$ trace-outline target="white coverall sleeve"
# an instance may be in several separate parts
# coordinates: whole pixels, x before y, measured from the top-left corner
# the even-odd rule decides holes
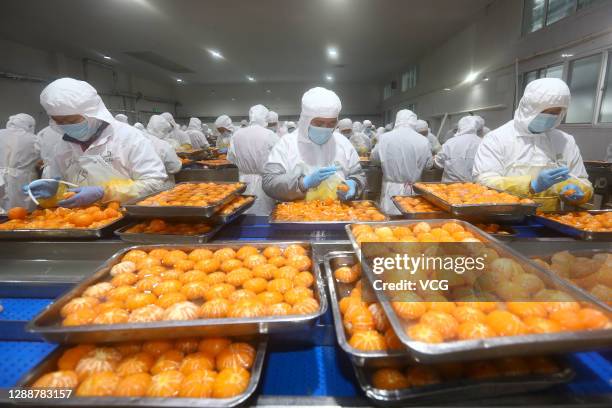
[[[365,172],[362,167],[360,163],[358,153],[352,147],[349,151],[349,155],[348,162],[349,166],[347,178],[356,181],[357,185],[357,192],[356,197],[361,197],[365,189],[366,185],[366,177]]]
[[[447,143],[442,146],[442,147],[441,151],[437,153],[434,157],[434,166],[440,169],[443,169],[445,165],[445,162],[450,158],[448,145]]]
[[[375,165],[380,166],[381,164],[380,154],[379,150],[380,144],[376,144],[376,145],[372,151],[370,156],[370,160],[373,165]]]
[[[169,145],[169,148],[164,150],[164,165],[167,172],[170,175],[178,173],[182,168],[182,163],[175,150]]]
[[[262,176],[262,186],[265,193],[269,196],[279,201],[293,201],[305,198],[306,192],[301,190],[300,185],[300,178],[304,175],[302,167],[298,165],[286,166],[283,158],[287,156],[285,139],[281,139],[281,142],[276,143],[269,155],[267,162],[264,166],[264,170]]]

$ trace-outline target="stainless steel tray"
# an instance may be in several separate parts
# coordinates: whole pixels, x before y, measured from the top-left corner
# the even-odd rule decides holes
[[[499,233],[501,232],[494,233],[483,231],[496,238],[497,239],[502,241],[511,240],[515,239],[518,235],[518,232],[513,228],[507,225],[500,225],[500,231],[504,231],[507,233]],[[475,226],[476,228],[480,228],[476,225]]]
[[[382,367],[387,366],[396,362],[398,358],[406,357],[410,357],[408,350],[364,351],[359,350],[349,345],[345,330],[343,324],[342,315],[339,308],[340,293],[348,293],[355,285],[338,283],[334,278],[333,273],[336,268],[343,266],[351,266],[356,264],[357,260],[353,251],[339,251],[328,253],[324,258],[324,262],[328,289],[330,294],[330,304],[334,320],[334,324],[337,340],[340,346],[350,357],[353,364],[357,366],[378,367]]]
[[[217,169],[236,168],[235,164],[231,163],[231,162],[219,164],[207,163],[203,163],[207,160],[201,160],[194,162],[197,164],[204,167],[204,168],[213,169]]]
[[[227,215],[223,215],[219,213],[215,214],[212,219],[215,223],[228,224],[232,222],[244,213],[253,206],[257,197],[253,195],[244,195],[243,193],[242,197],[251,197],[254,199],[251,201],[246,203],[237,209],[233,212]]]
[[[612,342],[612,329],[569,332],[488,338],[479,340],[460,340],[434,344],[414,341],[405,333],[404,325],[393,309],[386,295],[381,291],[374,291],[398,337],[410,350],[415,361],[425,363],[435,363],[521,355],[542,354],[593,349],[601,347],[609,347]],[[458,220],[435,220],[415,221],[397,221],[385,223],[366,223],[374,228],[412,225],[421,222],[437,225],[449,222],[458,223],[489,247],[495,250],[502,256],[517,260],[523,267],[527,267],[542,279],[563,290],[579,301],[592,303],[594,307],[606,312],[604,305],[592,296],[588,296],[552,272],[544,269],[522,255],[467,222]],[[367,262],[361,262],[362,272],[371,283],[376,279]],[[348,224],[346,230],[356,253],[361,260],[361,250]]]
[[[238,188],[222,200],[210,205],[202,207],[190,206],[146,206],[138,205],[138,203],[148,198],[159,194],[159,192],[133,200],[123,206],[129,215],[141,217],[155,217],[159,218],[176,217],[199,217],[210,218],[224,205],[231,201],[234,197],[243,193],[246,189],[246,184],[242,183],[242,186]],[[211,183],[209,182],[183,182],[176,185],[185,184]],[[233,182],[213,182],[216,184],[237,184]]]
[[[394,204],[404,218],[409,219],[439,219],[450,218],[450,214],[447,212],[442,210],[438,211],[426,212],[410,212],[406,211],[396,199],[396,197],[403,197],[401,196],[392,196],[391,199]],[[410,195],[407,197],[422,197],[419,193],[414,195]]]
[[[429,191],[415,184],[414,189],[426,199],[435,205],[446,211],[455,217],[483,220],[481,222],[508,222],[519,223],[525,220],[525,216],[534,215],[539,204],[535,203],[529,204],[451,204]],[[448,184],[446,183],[428,183],[421,184]]]
[[[597,232],[578,229],[574,227],[545,217],[540,215],[536,215],[535,220],[546,227],[575,238],[585,240],[591,240],[612,241],[612,232]],[[611,212],[612,210],[590,210],[585,212],[595,215],[598,214]],[[565,214],[573,211],[565,211],[563,212],[550,212],[547,214]]]
[[[112,236],[114,231],[125,221],[125,216],[97,229],[23,229],[4,231],[0,231],[0,240],[15,240],[19,239],[28,240],[36,240],[40,239],[47,240],[56,240],[75,239],[92,240]]]
[[[469,379],[451,380],[429,385],[395,390],[386,390],[375,388],[371,382],[371,370],[353,365],[358,382],[363,391],[373,402],[382,406],[404,406],[409,403],[446,403],[454,401],[479,400],[497,397],[503,395],[519,394],[541,390],[569,382],[574,378],[575,372],[561,358],[555,361],[560,364],[562,371],[552,374],[532,374],[521,376],[502,376],[483,380]]]
[[[229,241],[194,246],[176,245],[167,245],[133,246],[117,252],[94,273],[83,280],[72,289],[42,311],[28,323],[25,330],[38,334],[48,341],[59,343],[94,343],[160,339],[196,336],[237,336],[287,332],[305,330],[314,325],[317,319],[326,312],[328,306],[320,269],[315,261],[310,243],[301,241],[276,241],[263,243],[259,241]],[[81,294],[89,286],[99,282],[106,281],[111,268],[118,263],[124,254],[133,249],[149,249],[162,248],[186,250],[200,248],[207,248],[213,250],[228,247],[235,249],[247,245],[262,248],[273,245],[283,248],[291,244],[299,244],[309,249],[313,262],[313,274],[317,283],[313,289],[321,307],[314,314],[247,318],[202,319],[186,321],[162,321],[151,323],[132,323],[104,325],[87,325],[67,327],[61,326],[59,315],[61,309],[67,302]]]
[[[282,227],[284,226],[288,228],[294,229],[297,227],[309,227],[307,226],[326,228],[335,226],[340,227],[344,227],[349,224],[354,223],[360,221],[289,221],[276,220],[276,206],[269,217],[268,222],[276,228]],[[374,201],[370,200],[357,200],[355,201],[347,202],[347,204],[355,202],[368,202],[372,203],[376,210],[386,218],[378,222],[384,222],[389,221],[390,218],[380,210],[379,206]]]
[[[123,241],[141,244],[201,244],[210,241],[224,226],[224,224],[215,224],[207,234],[191,235],[160,234],[146,233],[132,233],[127,231],[139,223],[140,222],[134,222],[115,231],[115,235],[119,236]]]
[[[140,398],[120,397],[78,397],[73,394],[72,398],[54,399],[52,404],[46,399],[30,399],[20,400],[22,404],[47,407],[51,405],[61,407],[84,406],[92,406],[105,407],[112,406],[135,407],[235,407],[245,402],[255,391],[260,381],[266,352],[267,340],[260,340],[257,344],[256,356],[252,366],[250,380],[245,392],[234,397],[221,399],[211,398],[152,398],[144,397]],[[49,372],[57,370],[57,363],[63,352],[63,348],[58,348],[50,354],[40,363],[22,377],[17,384],[17,388],[28,388],[41,376]]]

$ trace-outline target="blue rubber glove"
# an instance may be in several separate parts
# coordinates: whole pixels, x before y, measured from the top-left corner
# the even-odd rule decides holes
[[[569,169],[566,167],[559,167],[561,168],[549,169],[541,171],[535,179],[531,183],[532,190],[537,193],[544,191],[556,184],[566,180],[569,178]]]
[[[59,185],[58,179],[53,180],[36,180],[22,187],[23,194],[28,194],[28,189],[30,190],[33,196],[37,199],[45,199],[53,197],[56,195]]]
[[[348,192],[338,191],[338,193],[337,193],[340,200],[344,201],[348,201],[353,199],[356,197],[357,193],[357,185],[356,181],[352,180],[346,180],[345,183],[349,188]]]
[[[228,148],[221,148],[217,151],[221,154],[226,154],[228,150]]]
[[[62,201],[58,202],[58,206],[70,208],[87,206],[94,203],[99,200],[103,198],[104,194],[104,190],[102,187],[94,186],[85,186],[67,190],[70,192],[74,192],[77,194],[72,197]]]
[[[582,189],[578,186],[574,184],[568,184],[562,188],[560,192],[560,196],[564,199],[570,201],[576,202],[580,201],[584,198],[585,194]],[[574,191],[572,193],[568,193],[569,189]]]
[[[310,189],[316,187],[322,183],[325,180],[337,172],[335,165],[330,167],[320,168],[316,170],[312,173],[308,175],[303,178],[303,184],[305,189]]]

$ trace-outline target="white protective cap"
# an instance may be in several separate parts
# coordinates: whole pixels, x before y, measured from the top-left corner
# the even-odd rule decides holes
[[[393,128],[393,124],[389,123],[390,124],[385,125],[385,130],[387,131],[391,131]]]
[[[295,129],[296,125],[295,122],[291,121],[287,121],[285,124],[285,125],[287,128],[287,129],[291,128]]]
[[[242,119],[240,123],[242,127],[246,127],[248,125],[248,121],[246,119]]]
[[[160,115],[160,116],[167,120],[172,126],[172,127],[176,127],[177,125],[172,114],[168,112],[165,112]]]
[[[396,128],[409,127],[413,129],[415,128],[416,122],[418,119],[416,114],[410,110],[406,109],[401,109],[403,110],[398,111],[396,116],[395,127]]]
[[[349,118],[344,118],[339,121],[337,126],[338,126],[339,131],[348,130],[352,130],[352,120]]]
[[[120,122],[128,124],[128,117],[124,114],[117,114],[116,116],[115,114],[115,119]]]
[[[154,115],[150,117],[147,127],[147,132],[161,139],[165,139],[168,134],[172,132],[172,125],[163,116],[159,115]]]
[[[144,125],[142,123],[138,122],[136,122],[133,126],[133,127],[142,131],[146,130],[145,129]]]
[[[232,122],[231,118],[227,115],[221,115],[216,119],[215,123],[215,127],[216,129],[223,128],[230,130],[232,129]]]
[[[269,113],[268,109],[264,106],[260,104],[253,106],[249,109],[249,116],[250,124],[256,124],[261,126],[266,127],[269,123],[267,119]],[[275,119],[278,120],[278,117]]]
[[[523,136],[532,135],[528,128],[531,122],[541,113],[545,110],[558,107],[563,108],[563,112],[558,118],[555,127],[559,126],[565,116],[570,103],[571,97],[570,89],[564,81],[554,78],[543,78],[531,82],[527,86],[514,116],[514,127],[518,134]]]
[[[458,123],[457,127],[457,131],[455,137],[467,134],[477,134],[480,122],[476,116],[470,116],[466,116],[461,118]]]
[[[378,127],[376,132],[378,136],[379,135],[380,135],[386,132],[386,131],[385,127]]]
[[[276,123],[278,123],[279,118],[278,114],[274,111],[272,111],[270,110],[267,115],[266,117],[266,121],[268,125]]]
[[[429,129],[429,127],[426,121],[424,120],[417,120],[415,123],[415,131],[419,133],[430,130]]]
[[[372,122],[369,120],[364,120],[363,125],[366,128],[368,128],[372,126]]]
[[[485,119],[478,115],[473,115],[473,116],[477,121],[478,128],[476,129],[480,132],[481,132],[485,125]]]
[[[352,123],[352,130],[355,134],[356,133],[362,132],[363,128],[362,122],[356,121]]]
[[[188,129],[192,130],[196,130],[201,131],[202,127],[202,123],[200,119],[193,117],[191,117],[189,122]]]
[[[71,78],[61,78],[50,83],[42,92],[40,96],[40,103],[46,111],[49,116],[83,115],[84,116],[101,120],[108,123],[111,123],[115,120],[104,104],[97,92],[89,83]]]
[[[36,123],[35,119],[30,115],[25,113],[20,113],[15,115],[9,116],[9,119],[6,125],[6,129],[21,129],[25,131],[30,133],[34,133],[35,129]]]

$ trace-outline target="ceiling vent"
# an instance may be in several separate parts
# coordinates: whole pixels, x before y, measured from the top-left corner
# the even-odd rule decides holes
[[[195,72],[160,55],[150,51],[142,51],[140,52],[126,52],[124,53],[132,57],[156,66],[162,69],[178,74],[184,74],[193,73]]]

